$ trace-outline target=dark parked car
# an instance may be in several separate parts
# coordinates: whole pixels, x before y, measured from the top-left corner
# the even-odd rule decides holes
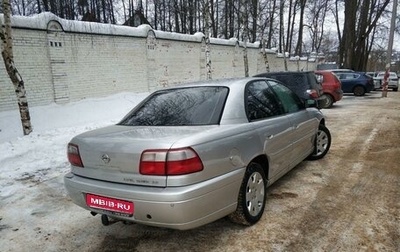
[[[317,80],[314,72],[309,71],[301,72],[295,72],[287,71],[285,72],[268,72],[255,75],[255,77],[265,77],[275,79],[281,82],[287,87],[297,94],[302,100],[312,99],[316,100],[318,104],[318,107],[320,107],[321,96],[323,93],[322,86]]]
[[[305,159],[320,159],[328,152],[331,142],[331,136],[325,124],[325,118],[318,109],[308,107],[292,91],[275,80],[264,78],[245,78],[219,81],[209,81],[160,90],[153,93],[126,115],[118,124],[80,134],[72,139],[68,145],[68,159],[71,164],[71,172],[64,176],[65,186],[74,203],[95,214],[101,214],[103,224],[108,225],[111,219],[182,230],[194,228],[227,216],[233,221],[245,225],[255,224],[262,216],[266,202],[266,188]]]
[[[323,93],[320,98],[326,102],[321,102],[321,107],[324,108],[328,108],[332,107],[333,104],[342,99],[343,95],[342,86],[340,81],[335,74],[334,74],[330,71],[315,71],[316,76],[318,81],[322,84],[322,89]]]
[[[362,96],[371,91],[374,90],[374,85],[373,78],[363,72],[350,72],[348,73],[335,73],[338,77],[341,82],[342,86],[342,89],[344,93],[352,93],[356,96]]]

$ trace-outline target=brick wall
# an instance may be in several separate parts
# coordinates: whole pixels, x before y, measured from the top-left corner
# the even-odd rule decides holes
[[[178,34],[152,30],[149,26],[131,27],[65,20],[57,17],[50,13],[43,13],[33,17],[13,17],[12,21],[14,44],[14,59],[17,67],[25,82],[28,100],[30,106],[46,105],[54,102],[60,104],[76,101],[90,97],[100,97],[121,92],[147,92],[174,85],[181,82],[194,81],[205,79],[206,75],[205,62],[205,43],[203,33],[197,33],[193,35]],[[234,39],[229,40],[211,39],[211,62],[213,79],[223,78],[240,77],[244,76],[244,44]],[[4,68],[4,64],[0,64],[0,111],[17,109],[17,104],[12,84]],[[258,43],[250,43],[246,45],[249,64],[249,76],[265,71],[265,62],[260,50]],[[314,70],[317,62],[311,62],[307,60],[287,60],[289,70]],[[283,58],[278,56],[270,50],[267,55],[271,72],[284,70]]]
[[[25,83],[29,103],[35,105],[43,105],[51,103],[54,99],[53,88],[51,78],[50,62],[48,58],[48,50],[46,32],[40,31],[20,29],[13,29],[13,34],[14,58],[15,64]],[[16,96],[14,92],[14,88],[6,72],[3,60],[1,60],[0,67],[0,111],[11,110],[17,108]]]

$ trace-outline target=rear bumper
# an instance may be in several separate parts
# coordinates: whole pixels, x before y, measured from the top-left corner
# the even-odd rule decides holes
[[[171,187],[163,188],[139,186],[113,183],[85,178],[69,173],[64,176],[64,183],[69,195],[75,204],[87,210],[102,214],[105,214],[113,218],[140,223],[146,225],[184,230],[195,228],[221,218],[235,211],[237,204],[237,198],[245,169],[243,168],[203,182],[192,185],[180,187]],[[133,202],[134,206],[134,212],[132,217],[117,215],[105,210],[91,208],[86,205],[85,197],[87,193]]]
[[[334,90],[324,90],[324,92],[322,93],[330,95],[333,99],[333,102],[336,102],[342,99],[343,95],[343,93],[342,89],[338,89]]]
[[[388,88],[398,88],[398,83],[396,82],[392,82],[392,81],[388,83]]]
[[[396,88],[394,89],[398,88],[399,84],[398,85],[398,81],[388,81],[388,88],[392,88],[390,89]],[[382,80],[375,80],[374,83],[376,89],[378,89],[382,88]]]
[[[335,92],[333,92],[334,102],[336,102],[342,99],[343,95],[343,91],[341,89],[339,90],[335,90]]]

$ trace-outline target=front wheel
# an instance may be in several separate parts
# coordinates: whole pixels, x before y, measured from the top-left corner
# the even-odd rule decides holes
[[[312,154],[307,158],[310,160],[317,160],[322,158],[326,155],[329,150],[331,143],[331,135],[329,130],[325,125],[321,124],[320,123],[319,127],[314,143],[314,150]]]
[[[248,166],[246,170],[245,175],[243,179],[239,193],[237,207],[236,211],[228,216],[232,222],[248,226],[252,225],[259,221],[264,211],[266,198],[266,179],[264,171],[260,164],[252,162]]]

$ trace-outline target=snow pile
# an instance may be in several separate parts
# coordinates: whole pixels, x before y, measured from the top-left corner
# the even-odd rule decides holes
[[[69,171],[69,166],[66,155],[66,146],[72,137],[85,131],[116,123],[138,103],[148,95],[147,93],[136,94],[130,93],[122,93],[105,98],[89,99],[74,103],[63,105],[52,104],[47,106],[36,107],[30,108],[31,120],[34,130],[29,136],[23,136],[18,111],[12,111],[0,112],[0,166],[2,169],[0,176],[0,197],[1,205],[6,204],[25,188],[26,182],[33,183],[37,183],[54,178]]]

